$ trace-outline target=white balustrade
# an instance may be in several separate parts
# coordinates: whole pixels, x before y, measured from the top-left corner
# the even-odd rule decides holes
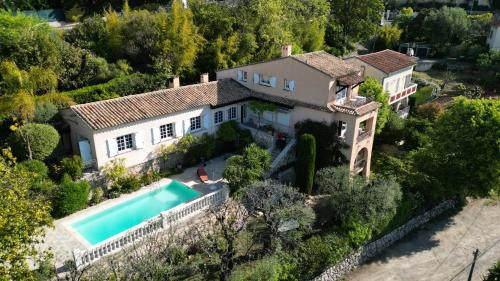
[[[145,221],[123,233],[121,235],[93,248],[85,250],[75,249],[73,252],[73,257],[77,268],[81,268],[94,262],[105,256],[118,251],[124,247],[149,235],[158,231],[167,229],[170,225],[179,221],[182,219],[199,212],[213,205],[217,205],[222,203],[229,197],[229,190],[224,187],[216,191],[212,192],[192,201],[182,204],[161,213],[157,216],[149,220]]]

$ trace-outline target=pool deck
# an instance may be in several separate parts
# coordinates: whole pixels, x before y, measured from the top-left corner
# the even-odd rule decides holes
[[[184,170],[181,174],[173,175],[167,179],[163,179],[148,186],[143,187],[138,191],[128,194],[124,194],[117,198],[107,200],[99,204],[90,207],[60,219],[54,221],[54,228],[48,229],[43,243],[37,246],[41,250],[45,250],[49,249],[53,252],[56,268],[61,269],[65,261],[74,259],[72,253],[74,249],[87,249],[90,245],[71,229],[68,226],[76,220],[100,211],[111,206],[122,202],[138,195],[149,191],[153,188],[160,186],[171,180],[176,180],[190,187],[204,195],[213,191],[209,188],[222,180],[222,172],[225,166],[227,156],[222,156],[208,161],[205,168],[210,180],[205,184],[200,181],[197,175],[197,167],[191,167]]]

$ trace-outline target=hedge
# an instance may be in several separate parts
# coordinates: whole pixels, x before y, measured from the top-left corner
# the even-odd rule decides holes
[[[130,75],[119,77],[111,80],[105,83],[89,86],[74,90],[65,92],[62,92],[62,94],[72,98],[74,102],[79,104],[86,103],[114,98],[122,96],[132,95],[156,90],[168,87],[168,77],[139,73],[135,73]]]
[[[55,193],[53,205],[53,212],[56,217],[60,217],[71,214],[86,207],[87,201],[89,194],[90,188],[90,184],[86,181],[73,181],[69,175],[64,175],[61,183],[57,189]]]

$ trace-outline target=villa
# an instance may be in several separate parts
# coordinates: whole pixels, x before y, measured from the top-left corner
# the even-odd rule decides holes
[[[384,50],[374,53],[348,58],[347,57],[346,61],[362,68],[364,77],[372,77],[378,80],[383,86],[385,91],[389,92],[389,103],[394,110],[403,118],[407,117],[410,109],[409,104],[409,96],[415,93],[417,89],[417,85],[412,82],[413,69],[416,63],[412,57],[390,50]]]
[[[273,146],[277,134],[293,137],[295,123],[308,119],[338,124],[338,136],[346,142],[349,147],[342,151],[349,160],[350,170],[369,177],[374,132],[379,104],[357,94],[359,86],[363,81],[360,68],[322,51],[291,56],[291,45],[282,47],[282,56],[277,59],[224,70],[217,72],[217,81],[209,81],[207,73],[202,75],[199,84],[180,86],[179,78],[174,78],[170,88],[147,93],[85,104],[75,105],[61,113],[70,127],[73,152],[80,154],[86,165],[99,169],[112,159],[124,158],[126,167],[141,167],[149,164],[159,157],[157,152],[160,145],[173,143],[186,134],[212,134],[216,132],[220,124],[228,120],[236,120],[241,126],[251,129],[253,134],[267,134],[270,140],[269,146]],[[278,109],[272,112],[265,112],[259,117],[250,109],[249,104],[253,99],[275,104]]]

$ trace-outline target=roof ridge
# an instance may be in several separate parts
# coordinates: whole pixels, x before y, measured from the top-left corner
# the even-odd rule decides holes
[[[165,88],[152,91],[143,93],[135,94],[124,96],[117,97],[115,98],[97,101],[86,103],[73,105],[69,108],[77,108],[88,105],[103,103],[101,104],[112,102],[119,100],[123,100],[130,99],[143,96],[157,94],[173,92],[178,90],[183,89],[191,88],[204,85],[208,85],[215,84],[222,80],[231,79],[229,78],[223,78],[225,79],[221,79],[204,83],[200,83],[181,86],[176,88]]]

